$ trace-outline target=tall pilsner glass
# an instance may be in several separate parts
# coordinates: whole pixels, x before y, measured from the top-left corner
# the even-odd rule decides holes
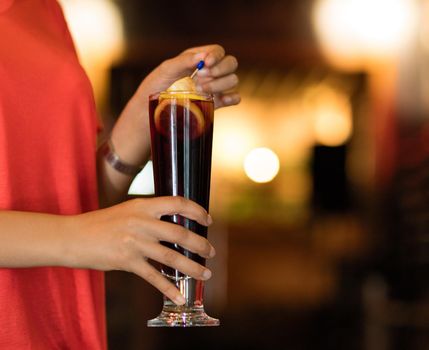
[[[152,155],[156,196],[182,196],[198,203],[208,211],[209,204],[212,145],[214,108],[213,96],[189,91],[174,91],[152,95],[149,100],[149,107]],[[210,317],[204,312],[203,298],[204,282],[192,278],[170,267],[162,265],[161,271],[180,291],[187,301],[184,305],[178,306],[164,296],[163,307],[162,311],[158,317],[147,322],[149,327],[176,327],[215,326],[219,325],[219,320]],[[202,236],[207,238],[207,227],[201,225],[194,221],[178,215],[162,216],[162,220],[180,225]],[[177,251],[200,264],[205,265],[205,259],[175,244],[162,242],[168,247]]]

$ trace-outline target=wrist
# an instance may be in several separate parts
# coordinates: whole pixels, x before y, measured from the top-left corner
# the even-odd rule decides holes
[[[105,160],[112,168],[121,173],[125,175],[134,177],[143,169],[143,165],[136,165],[127,163],[123,160],[121,158],[117,153],[110,138],[108,138],[100,147],[100,151]]]
[[[94,212],[90,213],[84,213],[65,217],[65,236],[62,254],[62,266],[81,269],[90,269],[105,270],[105,267],[100,260],[98,251],[103,245],[98,236],[96,230],[94,230],[94,224],[92,216]]]
[[[124,163],[135,165],[140,165],[146,162],[150,154],[150,135],[148,111],[148,101],[143,102],[135,96],[129,101],[118,120],[115,124],[110,136],[111,143],[116,153]]]
[[[83,240],[81,236],[82,236],[82,228],[78,226],[79,219],[79,215],[72,215],[68,216],[62,216],[62,221],[63,219],[61,234],[62,232],[62,240],[61,238],[62,245],[60,249],[59,248],[60,254],[58,257],[59,262],[59,266],[62,266],[72,268],[82,268],[83,263],[81,259],[82,247]]]

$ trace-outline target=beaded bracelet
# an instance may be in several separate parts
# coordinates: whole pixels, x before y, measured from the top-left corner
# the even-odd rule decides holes
[[[124,174],[131,176],[136,176],[143,168],[143,166],[138,166],[129,164],[121,160],[119,156],[115,151],[112,143],[110,138],[109,138],[101,145],[100,150],[103,156],[109,165],[116,170]]]

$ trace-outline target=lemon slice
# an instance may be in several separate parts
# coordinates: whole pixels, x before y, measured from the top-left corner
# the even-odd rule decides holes
[[[160,99],[171,98],[181,98],[186,99],[203,100],[207,100],[208,98],[205,94],[198,94],[195,83],[193,79],[189,77],[185,77],[175,81],[165,92],[161,92],[159,97]]]
[[[205,121],[203,113],[199,107],[194,103],[188,100],[184,100],[180,98],[169,98],[165,99],[162,99],[156,108],[154,114],[154,121],[156,129],[161,133],[167,133],[171,123],[170,118],[173,107],[180,107],[181,111],[176,111],[178,117],[177,121],[179,129],[181,123],[183,127],[184,120],[186,115],[186,111],[189,111],[190,123],[190,129],[191,137],[194,138],[200,136],[204,132],[205,126]]]
[[[184,91],[197,92],[195,83],[193,79],[189,77],[185,77],[183,78],[178,80],[173,83],[167,90],[168,91]]]
[[[207,96],[201,95],[196,92],[195,93],[187,91],[167,91],[165,92],[161,92],[159,95],[159,99],[160,101],[166,99],[178,99],[193,100],[208,101],[209,99]]]

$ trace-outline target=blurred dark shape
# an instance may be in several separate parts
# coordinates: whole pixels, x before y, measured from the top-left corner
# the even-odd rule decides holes
[[[347,146],[343,145],[334,147],[317,145],[313,149],[312,163],[313,189],[312,203],[313,207],[316,212],[343,212],[350,209],[349,186],[346,171]]]
[[[311,7],[314,0],[270,0],[266,1],[254,0],[239,0],[235,1],[221,0],[215,2],[209,1],[166,2],[130,0],[116,0],[125,20],[124,24],[127,43],[127,61],[138,61],[141,57],[159,64],[161,59],[172,57],[189,47],[218,43],[224,46],[226,51],[239,57],[240,66],[267,68],[281,67],[286,64],[310,65],[321,62],[321,57],[311,25]]]
[[[382,195],[377,227],[382,236],[377,247],[379,254],[376,259],[375,268],[383,279],[385,286],[385,292],[379,297],[378,304],[381,308],[373,323],[380,327],[380,334],[384,333],[386,346],[381,349],[397,350],[408,349],[425,350],[429,348],[429,216],[429,154],[427,146],[427,137],[428,123],[407,118],[402,121],[397,133],[398,152],[396,160],[397,166],[391,182]]]

